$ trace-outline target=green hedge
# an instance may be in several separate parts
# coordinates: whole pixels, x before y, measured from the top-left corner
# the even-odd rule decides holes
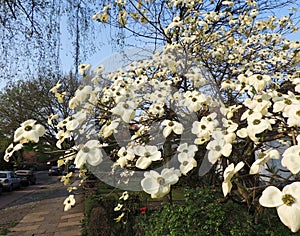
[[[273,236],[300,235],[291,233],[290,230],[281,223],[278,218],[275,209],[267,209],[260,217],[257,224],[255,224],[255,218],[254,214],[250,214],[246,205],[230,201],[225,202],[221,193],[211,189],[207,189],[187,190],[185,196],[185,201],[181,204],[163,204],[161,208],[156,210],[149,209],[145,215],[139,217],[138,223],[136,227],[140,233],[135,235],[158,236],[162,236],[166,235],[173,236],[204,236],[208,235],[221,236],[247,236],[256,235],[267,236],[265,235]]]

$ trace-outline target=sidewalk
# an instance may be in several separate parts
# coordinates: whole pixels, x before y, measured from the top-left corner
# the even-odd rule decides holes
[[[74,236],[81,235],[81,221],[83,217],[84,207],[84,197],[83,193],[78,195],[75,195],[76,205],[70,210],[66,212],[63,211],[64,206],[63,203],[66,197],[61,197],[42,200],[32,209],[31,213],[27,214],[19,223],[19,224],[12,228],[10,230],[9,236],[37,236],[41,235],[46,236]]]

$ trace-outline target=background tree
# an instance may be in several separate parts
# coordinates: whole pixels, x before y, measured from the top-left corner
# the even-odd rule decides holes
[[[0,121],[1,125],[0,134],[5,137],[11,138],[10,136],[25,119],[34,119],[40,123],[47,124],[49,115],[54,114],[59,114],[61,118],[65,118],[71,114],[68,104],[66,100],[74,96],[75,91],[79,85],[79,81],[75,78],[74,74],[71,73],[63,77],[61,81],[61,91],[66,93],[64,100],[60,103],[55,96],[55,94],[50,92],[50,89],[54,87],[58,81],[55,76],[51,74],[40,76],[31,80],[12,82],[8,83],[2,92],[0,92]],[[55,136],[57,132],[53,125],[46,125],[47,132],[45,137],[47,142],[55,146],[56,140]],[[55,120],[53,122],[57,124]]]
[[[46,70],[51,70],[55,76],[59,77],[61,71],[72,69],[70,68],[61,68],[62,46],[67,47],[63,50],[65,54],[70,54],[73,58],[73,71],[77,76],[77,66],[86,59],[87,53],[92,54],[99,50],[102,43],[95,39],[100,30],[94,28],[93,23],[90,19],[97,5],[97,1],[90,1],[80,0],[72,1],[68,0],[60,1],[56,0],[52,1],[33,0],[31,1],[23,1],[1,0],[0,5],[0,25],[1,29],[0,36],[1,41],[0,48],[0,78],[2,81],[36,76]]]

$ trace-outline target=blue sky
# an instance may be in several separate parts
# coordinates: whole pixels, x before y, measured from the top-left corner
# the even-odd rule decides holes
[[[106,68],[109,67],[109,71],[116,69],[121,65],[124,64],[120,58],[120,54],[116,52],[111,43],[111,35],[110,28],[106,26],[106,30],[102,30],[98,37],[98,41],[104,42],[104,44],[95,54],[88,58],[83,63],[87,63],[92,65],[93,68],[100,64],[104,63],[106,66]],[[70,47],[70,43],[65,39],[62,43],[62,47],[63,49],[61,53],[62,57],[61,56],[62,68],[64,72],[69,72],[73,65],[73,60],[72,55],[70,52],[71,48]],[[281,9],[273,13],[279,17],[285,15],[289,15],[290,11],[286,9]],[[300,41],[300,31],[299,31],[286,37],[291,40],[296,40]],[[300,10],[296,14],[300,19]],[[135,50],[129,49],[131,54],[135,52],[133,51]],[[98,25],[100,23],[94,22]],[[148,56],[150,54],[145,54]]]

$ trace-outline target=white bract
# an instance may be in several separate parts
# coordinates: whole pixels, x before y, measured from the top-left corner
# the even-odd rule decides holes
[[[135,102],[129,101],[125,102],[122,102],[118,103],[116,107],[115,107],[111,110],[113,114],[115,114],[121,116],[122,120],[127,123],[128,123],[134,118],[135,114],[135,110],[136,106]]]
[[[182,143],[177,149],[178,153],[179,151],[178,158],[179,163],[180,161],[180,166],[179,168],[182,174],[185,175],[195,167],[197,166],[197,161],[194,159],[195,153],[197,150],[197,146],[195,145],[189,145],[186,143]]]
[[[80,168],[81,167],[86,163],[91,164],[89,165],[95,166],[99,165],[102,161],[103,159],[103,155],[101,149],[101,147],[98,140],[89,140],[86,144],[81,147],[75,158],[74,163],[76,166],[76,168]]]
[[[208,160],[213,164],[217,162],[222,155],[226,157],[227,157],[231,154],[232,150],[232,144],[225,141],[224,136],[221,131],[216,131],[214,132],[213,132],[212,136],[214,139],[208,143],[206,147],[209,151],[208,156]]]
[[[159,151],[158,150],[156,146],[152,146],[146,145],[144,146],[137,146],[133,147],[134,154],[135,154],[139,157],[136,162],[136,167],[142,169],[146,169],[150,166],[153,161],[157,161],[161,160],[161,152]]]
[[[231,163],[225,170],[223,176],[224,176],[224,180],[222,184],[222,188],[224,196],[227,196],[228,192],[229,194],[232,188],[232,185],[231,180],[236,173],[243,168],[243,167],[245,163],[243,162],[239,162],[235,167],[233,163]]]
[[[283,224],[290,228],[292,232],[297,232],[300,228],[300,182],[295,182],[286,186],[280,191],[277,187],[273,186],[269,186],[263,191],[262,195],[259,200],[260,204],[265,207],[276,207],[278,215]]]
[[[64,201],[64,202],[65,208],[64,206],[64,211],[68,211],[69,210],[75,205],[76,201],[73,194],[71,195],[69,195]]]
[[[166,168],[161,171],[161,175],[157,172],[152,170],[149,172],[145,172],[144,176],[146,177],[141,181],[141,185],[143,189],[146,193],[151,194],[152,199],[153,198],[161,198],[163,197],[170,192],[171,185],[176,184],[178,181],[180,176],[180,172],[179,171],[174,169],[175,168],[168,169],[170,168]]]
[[[14,136],[14,142],[18,142],[23,143],[32,142],[36,143],[40,140],[38,139],[45,134],[45,129],[42,125],[38,124],[36,124],[36,120],[31,119],[22,123],[20,127],[15,131]]]
[[[162,123],[163,128],[164,126],[163,132],[163,136],[166,137],[168,137],[173,131],[176,134],[182,134],[184,129],[182,124],[176,121],[166,120],[165,119]]]
[[[10,157],[12,156],[14,152],[22,149],[23,147],[24,146],[20,143],[14,146],[13,142],[12,144],[11,144],[7,147],[5,151],[4,160],[7,162],[9,162]]]
[[[286,150],[285,151],[282,156],[283,156],[282,160],[281,161],[282,165],[292,172],[291,173],[295,174],[299,173],[300,169],[300,145],[296,145],[291,147],[290,147]]]
[[[251,165],[250,170],[250,174],[257,174],[259,171],[260,166],[264,165],[271,159],[278,159],[280,158],[280,154],[277,150],[271,149],[268,150],[260,153],[259,153],[256,161]]]

